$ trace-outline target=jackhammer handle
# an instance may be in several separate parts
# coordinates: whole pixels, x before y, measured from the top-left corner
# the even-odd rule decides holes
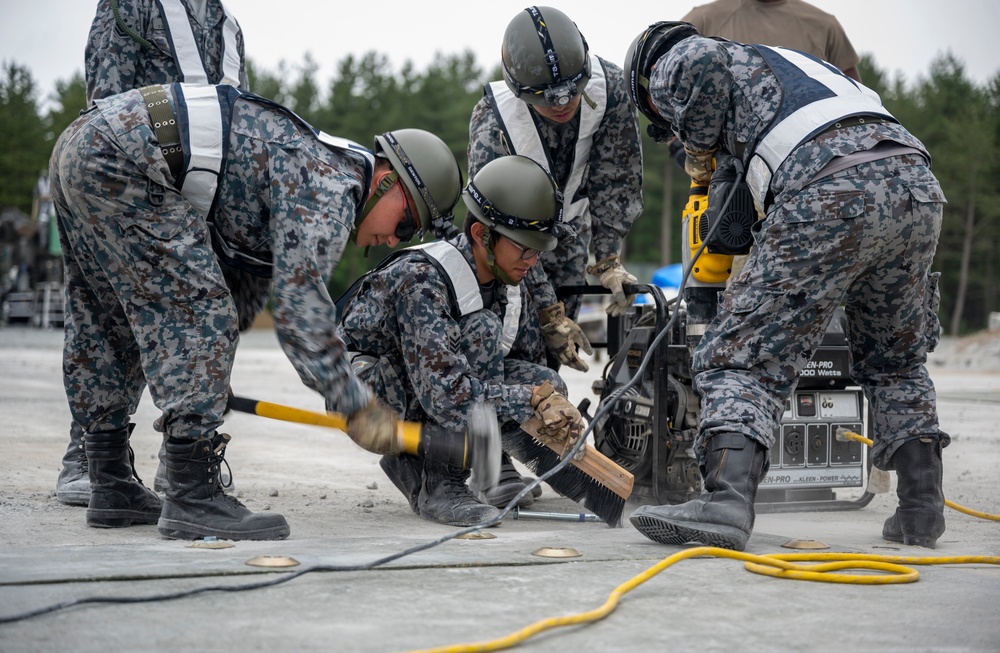
[[[468,443],[468,435],[461,437],[456,434],[437,434],[426,429],[419,423],[400,420],[397,424],[397,438],[402,451],[412,455],[425,455],[436,460],[469,468],[471,464],[471,454]],[[232,410],[282,421],[334,428],[346,432],[347,426],[347,418],[339,413],[330,412],[322,413],[230,394],[227,406]]]

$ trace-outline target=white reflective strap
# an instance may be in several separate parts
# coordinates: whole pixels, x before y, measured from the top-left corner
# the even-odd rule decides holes
[[[214,200],[222,164],[224,150],[222,114],[216,86],[202,86],[183,84],[179,86],[181,93],[180,101],[186,106],[188,117],[187,125],[189,133],[189,151],[190,159],[181,193],[202,215],[207,216]]]
[[[581,216],[589,215],[590,197],[583,197],[573,201],[583,182],[584,175],[589,169],[590,155],[593,139],[601,124],[606,112],[608,92],[604,70],[600,62],[595,55],[591,55],[591,77],[585,89],[587,97],[581,97],[581,119],[574,157],[574,164],[565,188],[561,189],[567,204],[564,208],[563,222],[571,223]],[[588,98],[596,105],[591,108]]]
[[[338,149],[351,151],[363,155],[369,162],[371,166],[374,166],[375,160],[374,154],[368,149],[354,141],[340,137],[334,136],[322,131],[317,130],[317,137],[319,141],[327,145]]]
[[[522,311],[521,290],[520,284],[516,286],[506,286],[507,300],[507,306],[505,314],[501,342],[501,348],[505,357],[510,353],[517,336],[520,317]]]
[[[754,152],[765,159],[774,171],[793,149],[818,130],[834,123],[843,118],[859,114],[878,115],[893,119],[880,103],[867,95],[855,93],[851,96],[836,96],[816,101],[798,109],[772,128],[757,147]]]
[[[765,213],[764,208],[765,200],[770,184],[772,176],[772,172],[762,158],[755,154],[751,159],[746,170],[746,182],[751,192],[758,214],[763,216]]]
[[[771,172],[776,171],[792,150],[819,130],[844,118],[861,114],[877,115],[892,119],[892,115],[885,109],[876,93],[824,64],[796,51],[778,47],[754,46],[762,50],[766,49],[775,53],[799,69],[814,82],[823,85],[835,95],[808,103],[800,107],[772,127],[757,146],[754,153],[764,159]]]
[[[209,82],[203,61],[188,16],[186,8],[180,0],[157,0],[167,24],[172,50],[180,72],[180,81],[195,84],[208,84]]]
[[[606,78],[602,64],[595,55],[591,55],[591,77],[585,89],[587,97],[581,97],[581,118],[575,146],[573,165],[565,186],[560,189],[567,203],[564,207],[563,221],[569,223],[589,212],[589,198],[581,198],[571,204],[583,182],[583,176],[589,169],[590,153],[594,137],[602,122],[606,112],[608,95]],[[543,143],[531,115],[530,105],[515,97],[503,80],[489,84],[498,121],[511,138],[512,153],[529,157],[541,165],[549,174],[553,174],[548,156],[548,149]],[[588,100],[594,103],[593,108]]]
[[[528,104],[520,100],[510,91],[504,81],[489,83],[497,115],[496,117],[501,126],[505,128],[511,139],[512,154],[516,154],[528,157],[535,161],[551,175],[552,173],[546,150],[534,125]]]
[[[222,78],[219,83],[240,87],[242,63],[239,51],[237,36],[240,31],[240,27],[232,14],[223,3],[222,8],[226,16],[223,28],[223,41],[224,47],[222,55]]]
[[[834,71],[823,64],[797,51],[781,47],[771,47],[770,49],[778,53],[801,70],[813,80],[822,84],[838,95],[849,95],[859,93],[864,87],[844,75]]]
[[[447,241],[434,241],[406,249],[421,251],[438,262],[447,275],[447,281],[452,289],[457,302],[460,315],[464,316],[484,308],[478,277],[460,250]],[[522,309],[521,286],[506,286],[507,305],[500,340],[501,348],[505,357],[510,353],[517,336]]]
[[[434,241],[419,245],[407,249],[419,250],[439,262],[446,272],[457,302],[461,316],[483,309],[483,302],[479,287],[478,279],[466,259],[456,247],[445,241]]]

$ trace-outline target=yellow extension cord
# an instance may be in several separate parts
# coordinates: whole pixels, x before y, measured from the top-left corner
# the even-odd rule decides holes
[[[910,583],[918,581],[919,573],[906,565],[983,564],[1000,565],[1000,556],[919,557],[837,553],[804,553],[756,555],[715,547],[695,547],[680,551],[668,557],[614,589],[603,604],[596,609],[572,615],[543,619],[504,637],[488,641],[417,650],[408,653],[474,653],[507,649],[545,631],[557,628],[594,622],[606,617],[616,608],[621,597],[674,564],[690,558],[701,557],[729,558],[744,561],[745,568],[751,572],[779,578],[848,584],[877,585]],[[976,517],[1000,522],[1000,516],[973,510],[946,500],[945,504],[953,509]],[[851,431],[840,430],[836,436],[872,445],[871,440]],[[837,573],[846,569],[860,569],[883,572],[889,575]],[[814,563],[806,565],[798,564],[803,562]]]

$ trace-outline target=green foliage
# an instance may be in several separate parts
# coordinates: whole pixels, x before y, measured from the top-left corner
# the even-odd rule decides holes
[[[933,157],[933,168],[948,199],[935,268],[942,272],[942,322],[953,334],[984,329],[989,312],[1000,310],[1000,267],[996,262],[1000,248],[1000,73],[982,87],[969,80],[961,63],[949,55],[936,59],[926,74],[912,80],[886,74],[869,55],[858,65],[864,84],[878,92],[887,108],[926,145]],[[283,62],[275,72],[247,63],[252,91],[292,108],[319,129],[372,147],[374,134],[409,126],[428,130],[445,139],[465,169],[469,117],[485,82],[500,78],[499,65],[484,72],[470,51],[455,55],[440,55],[423,71],[408,62],[397,72],[385,55],[372,51],[360,57],[348,56],[337,63],[336,72],[325,89],[316,81],[318,66],[310,56],[292,69]],[[80,75],[58,85],[52,99],[57,106],[41,117],[34,80],[25,68],[5,62],[0,75],[0,207],[14,206],[29,213],[37,174],[44,169],[55,138],[77,116],[84,103],[84,85]],[[681,260],[681,213],[687,198],[688,179],[669,157],[667,147],[648,138],[643,117],[644,209],[624,245],[630,267],[649,268]],[[389,252],[376,247],[367,259],[359,248],[349,246],[329,285],[334,298]],[[459,203],[457,220],[461,221],[465,208]]]
[[[30,213],[33,189],[40,173],[47,168],[49,149],[45,122],[39,114],[39,109],[36,99],[36,86],[29,70],[14,63],[3,65],[0,82],[0,130],[0,208],[15,207],[26,213]]]
[[[49,111],[46,121],[49,130],[47,137],[51,148],[54,144],[55,140],[80,114],[86,108],[86,87],[84,77],[78,72],[68,81],[56,81],[55,99],[57,106]]]

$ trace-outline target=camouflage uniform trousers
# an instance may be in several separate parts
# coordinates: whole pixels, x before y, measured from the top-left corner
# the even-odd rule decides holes
[[[466,355],[471,375],[483,383],[514,385],[540,385],[546,380],[551,381],[557,391],[565,394],[567,390],[565,383],[558,374],[541,363],[504,357],[498,336],[502,326],[499,316],[489,310],[481,310],[463,317],[459,323],[462,336],[457,348]],[[415,396],[414,386],[407,378],[406,369],[384,356],[371,365],[356,369],[360,378],[370,384],[375,394],[407,419],[424,423],[465,424],[470,406],[455,406],[455,410],[461,414],[429,415],[419,397]],[[518,432],[529,438],[513,420],[507,420],[500,424],[506,440],[507,433]]]
[[[589,214],[584,214],[573,221],[570,226],[576,233],[575,237],[561,240],[555,250],[540,253],[539,264],[529,274],[527,282],[535,304],[542,310],[560,300],[554,293],[562,286],[582,285],[587,283],[587,272],[592,234]],[[581,303],[581,295],[571,295],[563,298],[567,316],[574,320],[578,317]],[[542,268],[551,286],[551,295],[548,288],[539,288],[534,276],[538,267]]]
[[[702,399],[701,428],[696,448],[702,460],[707,439],[722,433],[740,433],[769,447],[773,444],[785,399],[790,396],[797,378],[819,344],[835,309],[843,303],[847,314],[852,378],[863,387],[874,415],[873,464],[882,469],[891,469],[891,456],[905,442],[924,436],[947,446],[951,438],[939,429],[934,387],[925,367],[926,355],[935,348],[940,335],[938,275],[930,271],[941,227],[944,198],[937,181],[921,156],[897,156],[855,166],[815,182],[771,210],[756,238],[756,244],[744,270],[723,294],[719,312],[692,358],[696,387]]]
[[[210,437],[221,424],[238,336],[236,311],[210,244],[205,220],[166,182],[167,168],[148,124],[132,124],[129,129],[116,133],[98,110],[83,116],[59,138],[51,158],[50,175],[64,253],[67,299],[64,353],[64,384],[73,419],[92,433],[126,427],[147,382],[154,402],[162,412],[155,428],[174,438]]]

